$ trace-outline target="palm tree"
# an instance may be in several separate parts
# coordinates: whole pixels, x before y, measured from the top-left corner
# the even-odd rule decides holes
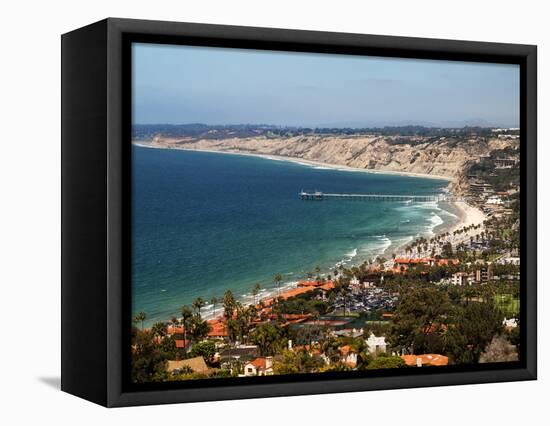
[[[197,311],[199,316],[201,315],[201,310],[206,304],[206,302],[200,297],[199,297],[195,299],[192,304],[193,306]]]
[[[187,338],[187,332],[189,328],[190,322],[192,318],[193,314],[191,309],[187,306],[183,306],[181,309],[181,316],[182,314],[181,322],[183,329],[184,344],[183,345],[185,350]]]
[[[174,334],[176,333],[178,322],[179,324],[179,319],[178,321],[177,317],[173,316],[170,321],[172,325],[173,331],[174,329]]]
[[[151,328],[153,335],[161,339],[166,335],[166,327],[165,323],[161,322],[156,322]]]
[[[224,309],[224,315],[226,319],[227,320],[228,320],[232,319],[236,301],[231,291],[232,290],[227,290],[225,293],[222,301]]]
[[[274,282],[277,286],[278,292],[279,297],[280,295],[280,286],[282,279],[282,275],[279,273],[278,273],[274,276],[273,280]]]
[[[134,322],[138,323],[141,322],[141,329],[143,332],[144,322],[147,317],[145,313],[145,312],[142,311],[138,313],[134,319]]]
[[[213,313],[214,319],[216,316],[216,306],[219,301],[218,300],[215,296],[213,297],[212,297],[210,301],[213,306]]]
[[[256,283],[254,287],[252,292],[254,297],[254,305],[258,304],[256,298],[259,293],[259,292],[261,288],[259,281],[258,283]]]

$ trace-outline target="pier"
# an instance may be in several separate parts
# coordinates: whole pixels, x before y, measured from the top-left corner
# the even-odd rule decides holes
[[[416,202],[451,201],[449,196],[441,195],[405,195],[383,194],[364,194],[342,193],[324,193],[320,191],[307,192],[302,190],[299,195],[302,200],[306,200],[319,201],[333,199],[367,201],[390,201],[401,202],[412,201]]]

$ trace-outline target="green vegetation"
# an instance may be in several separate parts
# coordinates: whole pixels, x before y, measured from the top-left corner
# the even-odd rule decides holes
[[[496,294],[494,297],[494,302],[498,309],[508,318],[516,317],[519,316],[520,304],[519,297],[515,296],[511,294]]]
[[[375,358],[370,361],[366,366],[366,370],[382,369],[395,368],[401,368],[406,367],[405,361],[401,357],[397,356],[393,356],[386,354],[380,354]]]

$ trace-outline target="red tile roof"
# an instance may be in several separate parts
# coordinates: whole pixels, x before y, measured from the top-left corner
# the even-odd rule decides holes
[[[249,364],[252,364],[257,370],[264,369],[265,371],[266,367],[266,358],[260,357],[249,362]]]
[[[419,359],[422,366],[426,365],[435,366],[443,366],[448,365],[448,357],[438,354],[424,354],[420,355],[406,355],[400,356],[405,362],[408,366],[417,366],[417,359]]]
[[[321,287],[325,285],[326,284],[333,284],[332,280],[320,281],[313,281],[309,280],[305,281],[299,281],[297,285],[299,286],[297,287]]]
[[[227,330],[225,324],[222,320],[218,319],[211,319],[213,320],[208,320],[208,323],[211,329],[210,330],[207,335],[210,337],[227,337],[228,335]]]
[[[174,334],[183,334],[184,331],[183,326],[179,326],[175,327],[171,325],[170,324],[167,328],[167,334],[171,335]]]

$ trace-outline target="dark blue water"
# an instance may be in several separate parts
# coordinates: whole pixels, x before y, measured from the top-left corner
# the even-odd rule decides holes
[[[258,281],[266,292],[273,289],[272,277],[280,272],[288,284],[299,279],[318,265],[327,273],[338,263],[355,264],[406,243],[419,235],[429,235],[435,226],[447,224],[457,219],[434,203],[409,203],[345,201],[301,201],[297,193],[302,189],[330,192],[401,194],[438,194],[448,185],[446,181],[412,177],[336,170],[247,156],[134,147],[133,151],[132,232],[132,268],[133,312],[146,311],[149,321],[168,319],[199,296],[209,301],[212,296],[221,297],[227,288],[244,298]]]

